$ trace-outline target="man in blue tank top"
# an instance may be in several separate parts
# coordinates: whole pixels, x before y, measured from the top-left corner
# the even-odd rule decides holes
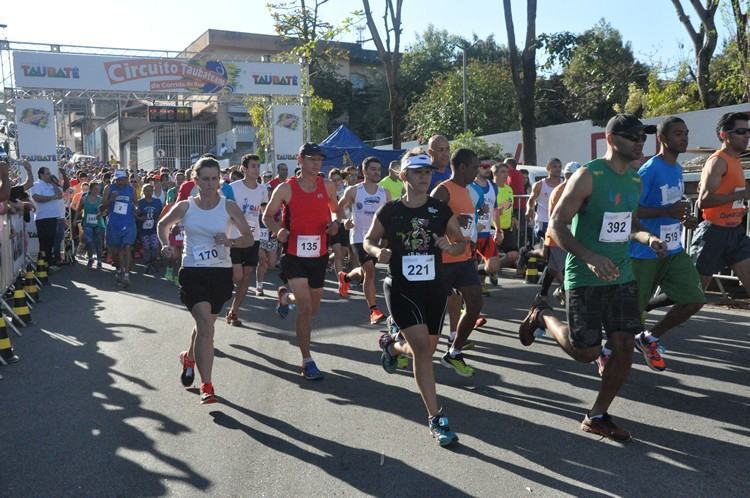
[[[116,279],[118,284],[125,287],[129,286],[129,274],[131,263],[131,248],[136,238],[135,208],[134,191],[133,187],[128,184],[128,178],[125,171],[117,170],[114,176],[114,182],[106,188],[103,195],[102,210],[108,212],[108,220],[106,232],[106,241],[116,269]]]

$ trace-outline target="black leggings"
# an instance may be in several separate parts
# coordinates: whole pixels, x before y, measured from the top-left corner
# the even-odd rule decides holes
[[[44,251],[44,258],[48,265],[53,264],[56,260],[53,254],[53,248],[56,236],[58,222],[57,218],[46,218],[35,221],[38,237],[40,254]]]

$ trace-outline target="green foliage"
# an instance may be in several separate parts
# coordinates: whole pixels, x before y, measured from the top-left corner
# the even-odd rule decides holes
[[[646,117],[652,117],[692,111],[701,109],[702,105],[699,98],[697,83],[688,76],[689,71],[686,64],[681,64],[677,74],[670,80],[659,80],[659,67],[653,69],[649,74],[646,90],[631,82],[629,86],[629,94],[628,99],[623,108],[616,106],[614,110],[627,112]]]
[[[615,105],[624,106],[629,94],[629,84],[633,83],[639,87],[645,87],[648,73],[646,66],[636,61],[629,43],[624,43],[621,34],[609,24],[602,20],[595,26],[581,35],[569,61],[563,72],[563,82],[571,97],[571,104],[576,119],[591,119],[595,124],[602,125],[611,117]]]
[[[713,58],[710,67],[712,83],[714,87],[713,92],[716,99],[716,104],[720,106],[732,105],[745,102],[745,96],[747,81],[740,64],[740,54],[738,50],[736,40],[724,44],[722,53]]]
[[[460,148],[468,148],[472,150],[480,157],[486,156],[492,158],[499,157],[503,147],[499,144],[490,144],[484,139],[475,135],[472,131],[467,131],[467,132],[459,134],[452,140],[450,142],[451,153]]]
[[[498,63],[472,62],[467,65],[468,99],[468,127],[477,134],[481,135],[517,129],[518,125],[518,112],[515,100],[515,95],[508,66]],[[426,89],[410,106],[407,115],[407,129],[410,135],[419,139],[425,139],[435,134],[457,135],[463,131],[462,73],[460,69],[452,69],[431,80]]]
[[[457,64],[455,45],[460,42],[460,38],[454,35],[450,35],[447,30],[438,30],[430,23],[425,32],[417,36],[417,41],[405,51],[401,61],[399,83],[408,104],[417,96],[423,93],[429,81],[453,67]]]

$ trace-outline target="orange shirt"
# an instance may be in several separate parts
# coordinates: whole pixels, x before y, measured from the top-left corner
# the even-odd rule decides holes
[[[446,252],[442,253],[442,263],[454,263],[467,261],[472,258],[471,239],[472,241],[471,233],[477,229],[474,227],[475,219],[475,211],[468,189],[460,186],[450,180],[446,180],[437,186],[443,186],[448,190],[450,198],[448,204],[454,215],[467,215],[469,220],[467,226],[462,226],[461,229],[466,242],[464,252],[457,256],[453,256]]]
[[[726,227],[733,227],[737,226],[741,223],[745,213],[744,203],[740,200],[708,208],[702,210],[703,218],[713,224]],[[715,193],[720,194],[729,194],[738,191],[744,191],[746,187],[744,175],[739,159],[731,156],[722,150],[718,150],[711,157],[717,156],[725,160],[727,164],[727,172],[722,176],[720,184]]]

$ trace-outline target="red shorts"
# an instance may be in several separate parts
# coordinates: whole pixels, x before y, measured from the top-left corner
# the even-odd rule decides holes
[[[476,250],[476,254],[480,255],[485,261],[489,260],[490,258],[497,257],[499,254],[495,243],[493,237],[488,237],[477,238]]]

